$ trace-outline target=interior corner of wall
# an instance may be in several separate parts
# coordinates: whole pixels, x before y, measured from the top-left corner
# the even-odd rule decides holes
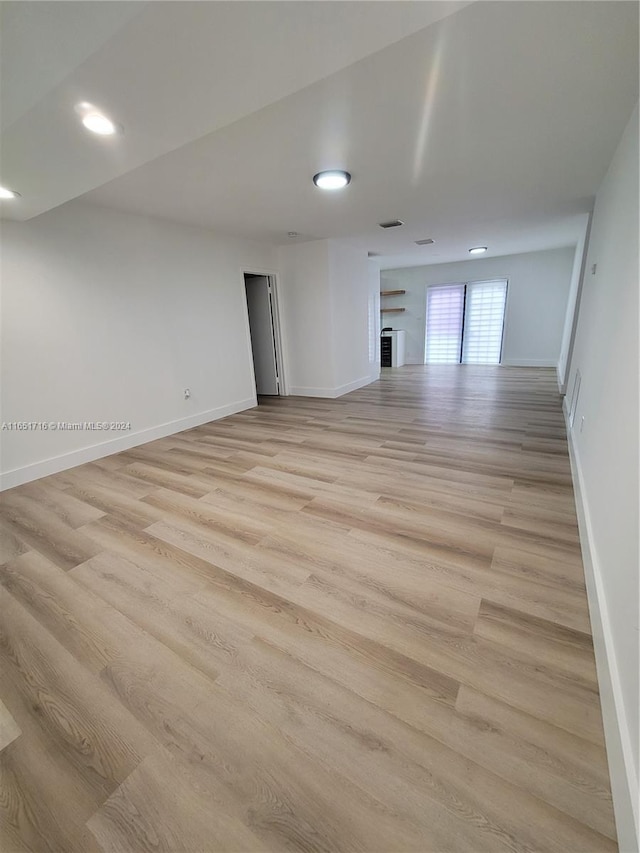
[[[566,394],[567,383],[566,380],[566,376],[559,360],[556,366],[556,375],[559,393],[563,398]]]

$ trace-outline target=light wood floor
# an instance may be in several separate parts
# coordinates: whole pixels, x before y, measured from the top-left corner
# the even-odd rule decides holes
[[[9,851],[185,851],[322,851],[336,853],[553,851],[569,853],[616,850],[598,692],[562,413],[553,371],[509,368],[413,367],[385,372],[381,381],[337,400],[269,399],[257,408],[6,492],[1,499],[3,536],[0,557],[0,749],[0,850]]]

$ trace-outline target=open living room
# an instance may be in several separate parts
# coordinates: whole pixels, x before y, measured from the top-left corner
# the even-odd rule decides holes
[[[638,853],[639,509],[638,1],[632,0],[442,0],[228,0],[4,1],[0,3],[1,416],[0,463],[0,847],[3,853],[294,853],[609,853]]]

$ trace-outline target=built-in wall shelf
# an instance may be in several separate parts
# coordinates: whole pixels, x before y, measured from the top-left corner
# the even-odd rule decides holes
[[[398,307],[400,308],[381,308],[381,313],[397,313],[404,312],[406,308],[402,307]]]
[[[381,291],[381,295],[382,297],[389,296],[404,295],[407,291],[403,289],[399,289],[397,290],[393,290]]]

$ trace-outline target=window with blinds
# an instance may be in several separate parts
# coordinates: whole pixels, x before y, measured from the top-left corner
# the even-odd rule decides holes
[[[462,339],[462,329],[464,309],[464,284],[430,286],[427,291],[427,320],[425,350],[425,363],[445,364],[460,362]]]
[[[471,282],[466,285],[466,293],[462,358],[462,363],[477,364],[500,364],[507,282],[503,280],[495,281]]]
[[[425,363],[446,364],[462,363],[473,364],[500,364],[507,286],[507,280],[490,280],[447,285],[428,286],[425,349]]]

